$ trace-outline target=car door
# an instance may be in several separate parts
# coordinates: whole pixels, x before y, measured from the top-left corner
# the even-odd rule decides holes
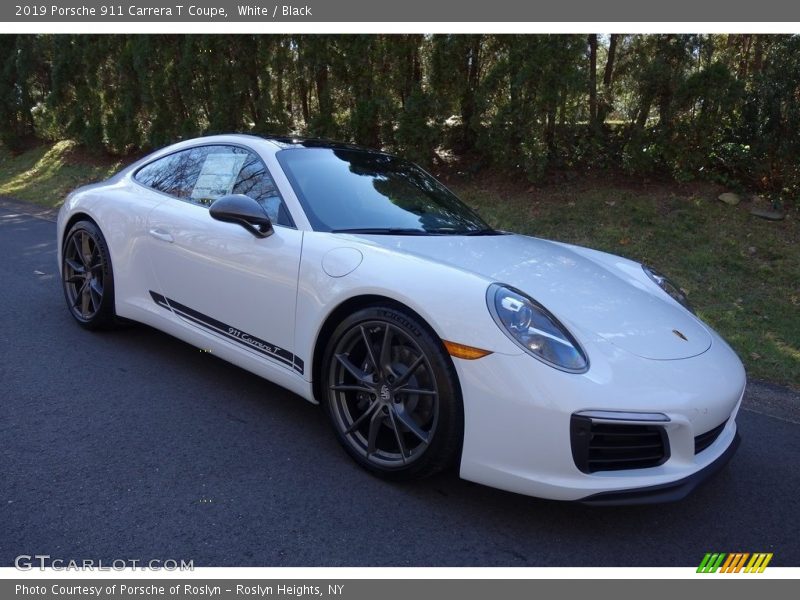
[[[302,232],[295,229],[266,166],[257,154],[243,147],[224,145],[205,145],[175,154],[172,180],[161,186],[171,197],[150,212],[148,219],[152,267],[159,289],[151,291],[152,300],[166,310],[171,310],[189,327],[201,328],[224,343],[302,374],[305,366],[293,353],[295,308],[302,241]],[[208,208],[215,198],[231,193],[243,193],[251,196],[265,207],[273,222],[275,232],[267,238],[257,238],[239,225],[220,222],[211,218]]]

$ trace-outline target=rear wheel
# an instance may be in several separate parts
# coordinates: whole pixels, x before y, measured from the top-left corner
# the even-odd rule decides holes
[[[103,235],[95,224],[89,221],[78,221],[68,232],[65,238],[62,256],[62,283],[66,301],[71,314],[80,325],[88,329],[108,328],[115,324],[113,274],[109,251]]]
[[[440,341],[416,317],[401,309],[387,306],[376,306],[361,310],[345,319],[332,335],[323,360],[325,383],[324,405],[340,441],[351,456],[364,467],[376,474],[387,478],[404,479],[430,475],[453,464],[460,452],[463,435],[463,410],[459,388],[453,366]]]

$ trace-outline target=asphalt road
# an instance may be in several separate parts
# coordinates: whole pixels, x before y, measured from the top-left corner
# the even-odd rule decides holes
[[[728,467],[719,476],[680,504],[626,508],[602,508],[537,500],[460,481],[453,472],[412,484],[389,484],[364,473],[340,450],[320,410],[288,392],[152,329],[141,326],[110,333],[89,333],[76,326],[67,312],[57,276],[54,223],[0,209],[0,304],[4,311],[0,327],[0,566],[10,566],[18,554],[46,554],[65,559],[192,559],[196,566],[522,566],[696,566],[706,551],[774,552],[773,565],[800,566],[798,519],[800,506],[800,423],[791,404],[799,399],[787,390],[766,386],[766,401],[750,396],[738,420],[744,443]]]

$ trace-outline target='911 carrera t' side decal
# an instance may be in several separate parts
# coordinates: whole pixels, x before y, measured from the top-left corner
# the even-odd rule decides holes
[[[301,374],[304,372],[304,364],[303,360],[284,349],[219,321],[155,292],[150,291],[150,295],[157,304],[202,327],[212,332],[220,335],[258,353],[278,361],[293,368]]]

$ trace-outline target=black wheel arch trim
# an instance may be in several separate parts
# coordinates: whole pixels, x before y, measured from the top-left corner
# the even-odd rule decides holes
[[[357,311],[369,308],[380,308],[392,310],[409,311],[414,318],[418,319],[420,323],[434,339],[441,340],[439,334],[430,324],[427,319],[411,306],[391,297],[378,294],[364,294],[351,296],[341,301],[326,314],[314,337],[314,343],[311,355],[312,362],[310,372],[314,397],[318,403],[325,392],[317,387],[322,379],[319,375],[325,348],[331,336],[343,318]],[[461,394],[460,381],[459,382],[459,394]],[[448,353],[448,358],[452,361]]]

